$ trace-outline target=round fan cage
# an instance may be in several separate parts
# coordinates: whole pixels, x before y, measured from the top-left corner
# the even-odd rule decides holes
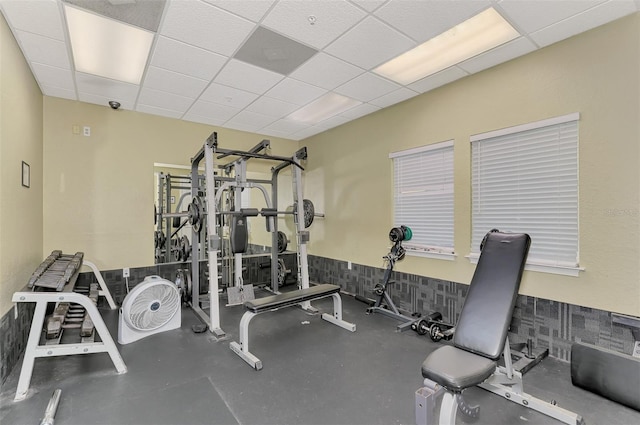
[[[168,323],[175,314],[180,311],[181,304],[181,300],[178,288],[171,282],[161,279],[141,283],[135,287],[126,297],[123,304],[124,318],[131,327],[137,330],[144,331],[148,331],[157,329]]]

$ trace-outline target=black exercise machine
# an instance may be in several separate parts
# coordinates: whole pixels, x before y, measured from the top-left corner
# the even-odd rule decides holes
[[[367,314],[374,313],[380,313],[387,316],[401,321],[402,323],[397,326],[397,331],[403,331],[409,329],[416,318],[402,315],[387,292],[389,285],[395,284],[395,281],[390,280],[393,269],[396,262],[401,260],[405,257],[406,251],[401,242],[411,240],[412,236],[412,230],[406,226],[399,226],[391,229],[389,233],[389,238],[394,244],[391,248],[389,253],[383,257],[387,266],[385,270],[382,282],[375,285],[373,291],[377,298],[374,304],[366,310]]]
[[[579,424],[583,422],[581,416],[561,408],[554,403],[545,402],[524,392],[522,374],[514,370],[507,336],[530,244],[530,237],[526,234],[513,234],[491,231],[486,237],[453,337],[452,344],[438,348],[427,357],[421,368],[425,386],[415,392],[416,424],[434,424],[436,399],[442,395],[439,424],[455,424],[457,409],[473,416],[478,414],[479,407],[471,408],[465,403],[462,394],[466,388],[478,386],[519,404],[535,410],[568,424]],[[497,366],[501,354],[504,358],[505,366]]]

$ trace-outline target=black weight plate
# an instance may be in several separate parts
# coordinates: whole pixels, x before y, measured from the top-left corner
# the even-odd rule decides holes
[[[425,335],[429,330],[428,324],[426,320],[423,319],[419,321],[418,320],[415,331],[420,335]]]
[[[315,210],[313,202],[307,199],[304,199],[303,202],[304,220],[304,224],[305,228],[307,228],[311,226],[315,217]]]
[[[277,236],[277,249],[278,253],[280,253],[284,252],[287,248],[288,242],[287,237],[285,233],[281,231],[278,231]]]

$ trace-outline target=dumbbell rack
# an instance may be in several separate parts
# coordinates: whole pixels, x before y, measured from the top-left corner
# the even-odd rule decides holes
[[[38,283],[48,268],[59,274],[63,265],[54,266],[57,259],[61,259],[69,264],[69,257],[78,258],[79,253],[74,256],[65,256],[59,251],[54,251],[36,270],[24,291],[15,292],[11,300],[15,303],[36,303],[17,388],[14,401],[24,400],[27,396],[36,358],[105,352],[109,354],[118,373],[125,373],[127,369],[96,305],[99,296],[104,296],[112,310],[117,308],[102,277],[95,264],[82,259],[74,265],[75,269],[66,282],[60,289],[58,284],[53,285],[53,280],[45,279]],[[80,270],[83,265],[90,267],[99,282],[90,289],[89,296],[73,291]],[[58,310],[58,320],[54,314],[50,320],[50,329],[60,327],[60,332],[55,334],[55,338],[50,339],[42,338],[43,329],[45,325],[47,305],[54,302],[57,307],[64,306]],[[62,343],[62,329],[73,327],[92,333],[91,335],[83,337],[80,342]],[[83,311],[82,325],[64,326],[61,316],[65,304],[69,307],[63,316],[68,316],[69,310]],[[100,341],[95,342],[94,333],[99,335]],[[66,265],[62,277],[66,279]],[[90,332],[91,324],[95,332]],[[30,286],[33,291],[26,291]],[[40,339],[44,339],[43,345]]]

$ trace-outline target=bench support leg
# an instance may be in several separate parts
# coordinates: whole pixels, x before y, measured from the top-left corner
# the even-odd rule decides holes
[[[326,313],[322,313],[322,318],[327,321],[332,323],[351,332],[355,332],[356,328],[356,325],[352,323],[344,321],[342,318],[342,303],[340,295],[338,293],[332,294],[334,307],[334,311],[333,316]]]
[[[241,319],[239,327],[239,342],[234,341],[230,343],[230,348],[246,362],[257,370],[262,370],[262,364],[261,360],[251,353],[249,351],[249,324],[252,318],[258,314],[248,311],[244,313]]]

